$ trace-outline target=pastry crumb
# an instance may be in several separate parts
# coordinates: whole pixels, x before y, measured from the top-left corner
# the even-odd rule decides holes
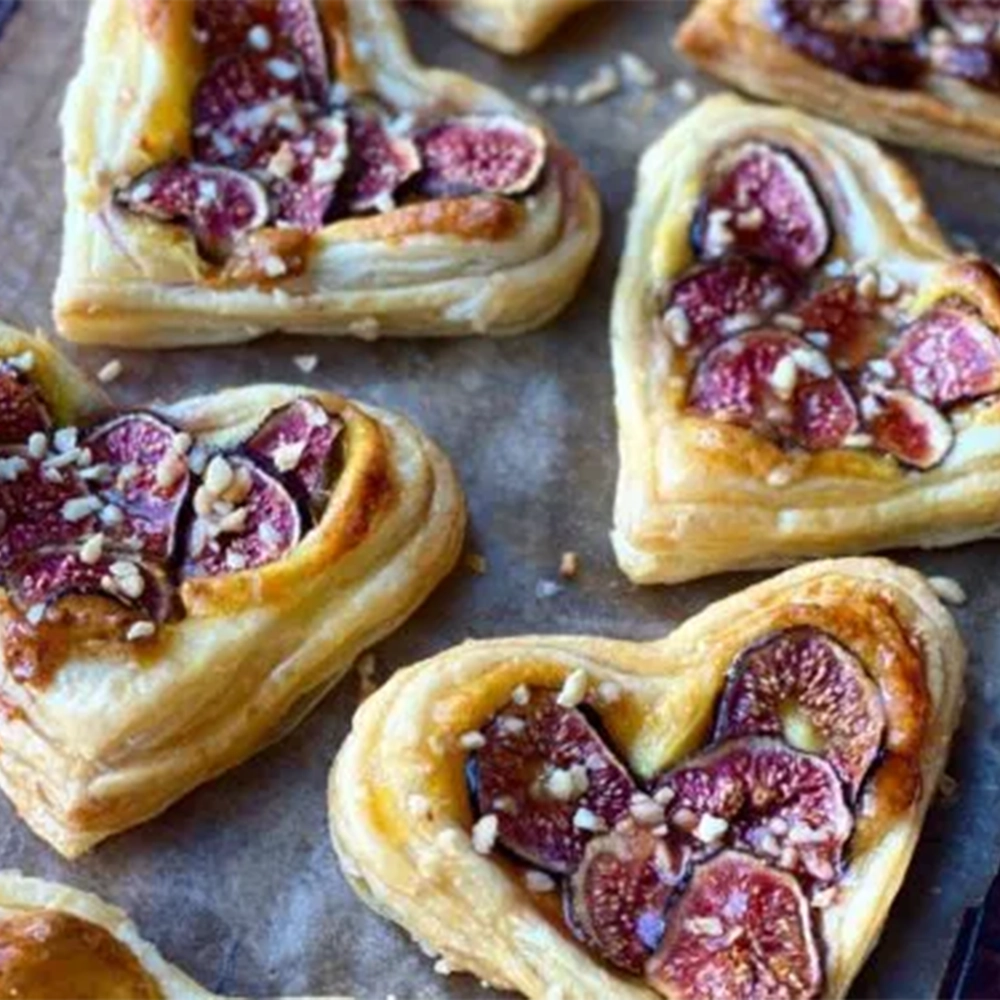
[[[944,576],[935,576],[928,579],[929,584],[940,599],[946,603],[958,606],[965,604],[967,600],[967,594],[959,582],[952,578]]]
[[[481,553],[471,552],[465,556],[465,566],[472,572],[478,575],[482,575],[486,573],[488,566],[486,558]]]
[[[97,373],[97,378],[101,383],[106,384],[113,382],[123,374],[124,368],[123,364],[119,359],[115,358],[106,363]]]
[[[559,569],[559,575],[565,579],[570,579],[575,578],[579,570],[579,558],[576,552],[572,551],[567,551],[562,554]]]
[[[309,355],[298,355],[292,358],[294,365],[302,372],[306,374],[314,372],[318,365],[319,359],[317,355],[313,354]]]

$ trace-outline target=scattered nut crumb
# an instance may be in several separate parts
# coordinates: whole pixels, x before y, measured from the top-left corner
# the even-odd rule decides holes
[[[376,691],[379,685],[376,678],[377,660],[373,653],[368,652],[358,659],[356,666],[359,680],[359,698],[363,701]]]
[[[440,958],[434,963],[433,970],[437,975],[448,976],[452,973],[452,969],[447,960],[443,958]]]
[[[526,886],[530,892],[537,894],[542,894],[549,893],[555,890],[556,884],[553,878],[547,874],[543,872],[535,870],[529,870],[525,875],[524,879]]]
[[[693,832],[694,836],[706,844],[714,842],[723,836],[729,828],[728,821],[705,812],[701,817]]]
[[[697,97],[697,91],[693,83],[686,78],[679,78],[672,83],[671,92],[674,98],[683,103],[692,103]]]
[[[120,360],[116,358],[109,361],[97,372],[97,378],[101,383],[106,384],[113,382],[121,376],[124,370],[124,366]]]
[[[472,831],[472,844],[475,851],[480,854],[485,855],[490,854],[495,845],[498,833],[498,817],[494,814],[485,814],[474,824]]]
[[[611,64],[600,65],[592,76],[576,87],[573,93],[573,103],[579,106],[598,102],[614,94],[620,87],[620,81],[617,69]]]
[[[938,795],[940,799],[946,802],[952,801],[957,795],[959,784],[957,780],[947,773],[943,773],[939,782],[938,789]]]
[[[485,746],[486,740],[482,733],[478,731],[470,731],[462,734],[459,738],[459,744],[462,749],[471,751],[480,749]]]
[[[629,85],[644,89],[649,89],[655,87],[658,81],[658,76],[656,72],[648,63],[635,53],[628,51],[620,53],[618,61],[622,80]]]
[[[965,604],[967,600],[967,596],[961,584],[952,578],[943,576],[935,576],[928,579],[928,583],[940,599],[946,603],[958,606]]]
[[[563,588],[558,584],[553,581],[542,579],[536,585],[535,592],[537,599],[546,599],[554,597],[561,593]]]
[[[599,833],[605,831],[607,827],[606,823],[595,813],[591,810],[585,807],[581,807],[576,810],[573,819],[573,826],[578,829],[590,832]]]
[[[579,559],[577,553],[572,551],[567,551],[562,554],[560,563],[559,572],[560,576],[566,579],[572,579],[577,575],[579,568]]]
[[[312,373],[316,370],[319,360],[317,355],[298,355],[293,357],[293,363],[300,371],[306,374]]]
[[[560,707],[569,708],[577,707],[586,697],[589,683],[587,672],[582,668],[578,668],[567,677],[557,698],[557,703]]]
[[[153,622],[149,621],[140,621],[132,624],[126,632],[126,640],[131,642],[150,637],[155,634],[156,628]]]
[[[469,552],[465,558],[465,564],[468,569],[475,574],[482,575],[486,573],[488,566],[486,558],[481,553]]]
[[[552,102],[553,98],[553,89],[551,85],[544,83],[540,83],[530,87],[527,93],[527,98],[529,102],[538,106],[544,106]]]

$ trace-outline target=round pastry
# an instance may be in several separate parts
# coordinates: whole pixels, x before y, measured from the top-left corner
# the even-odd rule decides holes
[[[705,100],[644,154],[613,306],[612,342],[620,457],[613,540],[620,567],[637,583],[676,582],[726,570],[781,566],[800,559],[911,545],[935,547],[993,535],[1000,521],[1000,440],[995,431],[1000,375],[1000,278],[991,263],[952,251],[928,212],[914,178],[870,141],[791,109],[755,105],[726,94]]]
[[[328,393],[281,385],[251,386],[145,410],[113,410],[106,396],[41,340],[0,328],[0,626],[0,785],[32,828],[66,856],[75,856],[111,834],[150,818],[192,788],[235,765],[294,726],[367,649],[407,619],[453,566],[461,549],[465,520],[463,497],[446,457],[405,419]]]
[[[70,87],[62,116],[67,200],[62,266],[54,298],[59,332],[76,341],[150,347],[241,341],[278,329],[362,337],[520,332],[545,323],[572,299],[596,248],[600,227],[598,195],[577,161],[527,109],[462,75],[418,66],[409,50],[401,22],[390,0],[204,0],[170,5],[144,0],[101,0],[90,9],[82,66]],[[108,73],[108,53],[114,51],[117,69]]]
[[[849,559],[802,566],[718,602],[660,641],[646,644],[586,637],[528,637],[466,643],[397,674],[361,707],[331,772],[328,813],[342,870],[364,901],[409,932],[443,971],[467,971],[496,988],[512,989],[537,1000],[671,997],[677,1000],[843,997],[877,940],[903,879],[942,772],[961,707],[965,653],[954,623],[922,576],[881,559]]]

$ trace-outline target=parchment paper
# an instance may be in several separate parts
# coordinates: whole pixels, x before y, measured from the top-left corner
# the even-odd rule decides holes
[[[458,38],[424,9],[407,12],[417,50],[429,61],[460,68],[522,96],[536,81],[577,83],[626,48],[638,52],[662,74],[664,86],[652,93],[625,93],[588,108],[556,108],[550,117],[598,178],[606,211],[606,233],[596,266],[576,304],[547,330],[511,340],[418,341],[378,344],[279,337],[237,349],[118,355],[127,369],[114,391],[129,402],[168,398],[261,379],[303,381],[408,412],[451,453],[469,495],[473,525],[471,546],[487,558],[486,575],[458,572],[378,654],[380,676],[463,639],[529,632],[593,632],[636,639],[654,638],[711,602],[756,579],[744,574],[671,589],[631,587],[616,570],[608,541],[616,460],[607,317],[638,153],[686,108],[669,87],[680,76],[695,81],[701,94],[712,88],[673,56],[668,41],[685,8],[681,3],[618,0],[577,15],[539,55],[504,61]],[[75,864],[62,863],[0,800],[0,866],[73,883],[126,907],[163,953],[214,991],[252,996],[350,994],[360,998],[468,998],[486,995],[470,977],[441,978],[407,937],[358,903],[339,874],[329,843],[325,815],[326,773],[359,698],[357,680],[350,676],[290,738],[193,794],[158,819],[112,840]],[[1000,646],[1000,546],[984,543],[948,552],[899,556],[924,570],[959,578],[971,599],[957,614],[972,652],[968,702],[950,770],[960,783],[955,800],[932,809],[918,853],[879,947],[855,987],[856,996],[929,997],[936,994],[964,909],[980,901],[1000,858],[1000,725],[997,651]],[[27,0],[0,38],[0,312],[16,323],[49,328],[49,300],[57,265],[61,207],[61,176],[56,118],[66,80],[75,66],[86,6],[83,0]],[[1000,175],[945,159],[907,154],[945,226],[989,252],[997,249]],[[581,576],[551,597],[540,581],[555,581],[562,551],[580,553]],[[313,376],[301,376],[291,358],[313,352],[322,359]],[[95,372],[113,354],[93,350],[81,358]]]

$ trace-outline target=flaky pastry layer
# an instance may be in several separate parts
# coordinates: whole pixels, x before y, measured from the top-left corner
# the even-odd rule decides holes
[[[595,0],[439,0],[438,7],[457,28],[483,45],[509,55],[523,54],[537,48],[568,17],[576,11],[592,4]]]

